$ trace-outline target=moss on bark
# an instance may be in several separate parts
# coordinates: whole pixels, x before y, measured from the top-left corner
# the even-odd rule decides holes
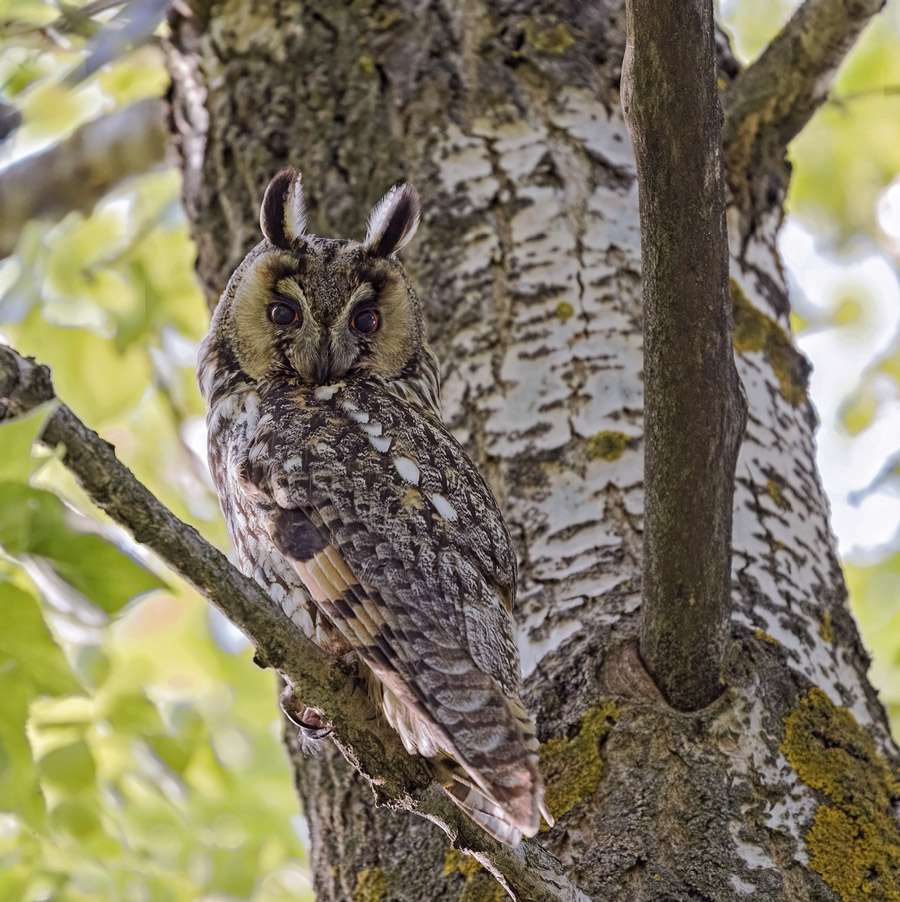
[[[459,902],[502,902],[506,897],[505,891],[487,871],[473,858],[451,848],[447,853],[444,866],[444,875],[448,876],[457,871],[464,875],[466,879],[462,892],[459,898]]]
[[[809,365],[806,359],[795,347],[791,338],[778,323],[753,306],[736,280],[732,278],[730,282],[733,308],[734,329],[733,344],[736,351],[743,352],[764,352],[779,382],[782,395],[795,407],[807,402]]]
[[[366,869],[359,872],[353,897],[353,902],[382,902],[387,892],[387,880],[381,868],[376,867],[371,869]]]
[[[811,866],[845,902],[900,899],[900,828],[892,807],[900,798],[900,784],[888,764],[879,753],[873,739],[856,721],[849,711],[834,704],[822,690],[814,687],[799,701],[784,720],[785,732],[780,750],[805,783],[823,793],[828,802],[819,807],[805,840]]]
[[[624,452],[630,439],[628,435],[622,432],[614,431],[600,431],[588,439],[588,452],[591,457],[614,461],[620,458]]]
[[[553,817],[558,819],[568,812],[579,802],[587,798],[596,791],[604,772],[604,764],[600,752],[600,742],[613,728],[619,715],[616,703],[608,702],[600,706],[590,709],[580,720],[570,736],[555,737],[542,744],[540,752],[540,761],[546,784],[546,796],[547,804]]]

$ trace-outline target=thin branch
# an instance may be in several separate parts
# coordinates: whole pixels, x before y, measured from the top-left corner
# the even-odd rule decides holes
[[[25,414],[40,404],[56,403],[43,426],[41,441],[50,447],[63,450],[63,460],[92,501],[159,556],[175,572],[192,585],[248,636],[257,649],[257,661],[280,672],[304,703],[323,709],[332,723],[334,740],[345,757],[371,783],[378,803],[414,812],[437,823],[459,849],[472,855],[493,874],[513,899],[535,902],[584,902],[588,898],[573,886],[554,857],[535,842],[524,841],[517,849],[506,848],[470,822],[433,780],[424,759],[408,755],[396,733],[376,713],[365,692],[358,691],[353,667],[346,667],[310,641],[256,583],[242,575],[192,527],[179,520],[116,458],[114,448],[82,423],[68,407],[56,401],[49,370],[0,345],[0,421]]]
[[[746,419],[746,405],[734,363],[719,103],[716,84],[715,31],[712,0],[629,0],[627,10],[628,41],[623,72],[623,104],[636,155],[640,202],[643,296],[645,453],[645,505],[641,657],[668,702],[678,709],[696,710],[721,694],[720,667],[729,635],[732,505],[737,454]]]
[[[842,108],[859,100],[900,96],[900,85],[892,84],[857,91],[845,94],[830,93],[826,104]]]
[[[726,116],[723,135],[729,181],[739,194],[751,174],[766,170],[782,158],[789,143],[803,128],[821,104],[825,103],[838,68],[868,22],[884,6],[885,0],[805,0],[782,30],[765,49],[758,59],[734,80],[723,92],[723,105]]]
[[[2,23],[3,36],[7,40],[27,35],[49,31],[59,33],[75,33],[88,36],[96,31],[100,23],[93,21],[92,17],[113,8],[125,5],[128,0],[94,0],[78,8],[64,6],[60,16],[48,23],[24,22]]]
[[[8,256],[14,251],[21,228],[27,220],[35,218],[58,220],[71,210],[89,211],[106,193],[128,177],[144,173],[163,161],[168,142],[163,101],[155,99],[146,99],[126,108],[88,122],[66,139],[41,152],[25,158],[0,172],[0,257]]]

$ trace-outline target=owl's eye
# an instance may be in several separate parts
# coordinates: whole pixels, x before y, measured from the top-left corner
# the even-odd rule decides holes
[[[299,324],[302,320],[301,312],[293,306],[283,302],[276,302],[268,306],[267,311],[267,316],[269,321],[278,326],[284,327]]]
[[[356,312],[353,317],[350,324],[352,331],[364,335],[370,335],[375,333],[381,328],[381,317],[379,311],[373,308],[365,308]]]

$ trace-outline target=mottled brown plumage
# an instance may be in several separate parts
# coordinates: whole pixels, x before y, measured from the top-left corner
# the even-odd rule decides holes
[[[510,845],[537,831],[543,800],[534,727],[518,697],[520,678],[511,612],[516,586],[516,564],[508,532],[491,492],[475,466],[440,421],[438,362],[425,342],[420,304],[395,255],[412,237],[419,221],[419,198],[410,186],[394,187],[372,211],[364,243],[308,236],[299,173],[285,169],[272,180],[261,207],[264,239],[237,268],[217,308],[200,353],[199,380],[208,404],[210,466],[239,562],[318,644],[337,655],[354,652],[362,663],[371,695],[410,752],[427,756],[453,799],[489,832]]]

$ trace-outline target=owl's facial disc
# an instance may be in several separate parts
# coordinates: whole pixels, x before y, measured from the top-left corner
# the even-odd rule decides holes
[[[286,377],[306,384],[321,385],[349,378],[375,378],[386,382],[399,377],[421,349],[424,337],[421,313],[415,293],[396,259],[377,256],[360,243],[307,238],[301,251],[262,247],[258,256],[250,260],[234,290],[226,320],[234,350],[243,371],[255,381]]]

